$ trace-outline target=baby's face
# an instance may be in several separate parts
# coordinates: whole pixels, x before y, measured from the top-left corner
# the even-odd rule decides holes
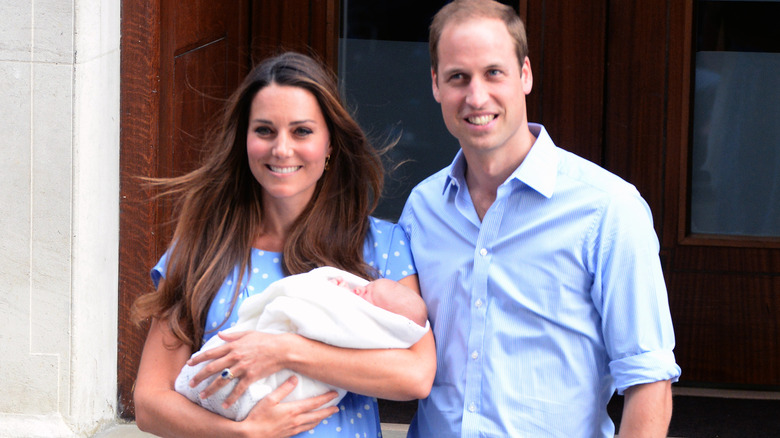
[[[353,292],[370,303],[386,309],[393,304],[390,301],[393,295],[393,289],[397,287],[401,287],[399,284],[391,280],[385,279],[377,279],[361,287],[355,288]]]
[[[356,287],[353,291],[354,294],[362,298],[372,304],[375,304],[374,299],[374,292],[373,294],[374,288],[373,283],[369,283],[364,286]]]
[[[384,282],[395,283],[384,279],[380,279],[369,283],[364,286],[357,287],[351,292],[372,304],[377,305],[377,301],[378,295],[382,293],[376,285],[377,282]],[[343,288],[349,289],[350,285],[341,277],[336,277],[334,278],[330,278],[329,281]]]

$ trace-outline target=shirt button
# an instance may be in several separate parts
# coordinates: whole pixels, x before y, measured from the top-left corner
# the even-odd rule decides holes
[[[486,248],[482,248],[480,251],[480,255],[484,257],[485,256],[489,253],[488,252]]]
[[[471,355],[471,358],[475,360],[478,359],[479,355],[480,354],[476,351],[473,351]]]
[[[483,303],[482,303],[481,299],[477,299],[474,304],[475,304],[475,307],[479,308],[481,307]]]
[[[468,407],[469,412],[473,413],[476,412],[477,409],[475,404],[472,401]]]

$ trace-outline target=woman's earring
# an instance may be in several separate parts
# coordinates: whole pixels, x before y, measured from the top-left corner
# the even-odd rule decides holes
[[[329,169],[329,165],[330,155],[329,153],[326,157],[324,168],[326,171]]]

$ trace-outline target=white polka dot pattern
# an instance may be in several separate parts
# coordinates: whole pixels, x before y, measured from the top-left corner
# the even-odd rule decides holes
[[[229,276],[216,294],[209,309],[206,325],[209,329],[204,337],[204,342],[221,330],[234,325],[238,318],[237,312],[231,309],[236,283],[240,284],[238,295],[235,299],[236,308],[249,296],[261,292],[271,283],[283,277],[281,261],[282,254],[258,249],[252,252],[251,267],[240,279],[237,269]],[[394,224],[372,218],[370,232],[364,247],[364,259],[386,277],[396,280],[416,273],[409,249],[408,242],[402,229]],[[307,437],[313,435],[319,437],[382,437],[376,399],[352,393],[348,393],[340,403],[338,412],[322,422],[312,430],[296,436]],[[153,269],[152,277],[156,284],[163,275],[167,261],[167,252]]]

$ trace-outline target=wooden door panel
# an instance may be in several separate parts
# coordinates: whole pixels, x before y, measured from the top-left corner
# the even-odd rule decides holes
[[[570,2],[529,0],[520,5],[526,24],[529,43],[529,55],[534,76],[533,92],[527,98],[529,121],[544,124],[556,144],[596,163],[603,163],[604,139],[605,64],[607,33],[607,1]]]
[[[677,337],[676,355],[683,370],[681,383],[701,383],[715,386],[732,385],[765,388],[780,388],[780,306],[780,249],[777,238],[751,238],[693,235],[689,231],[689,161],[691,154],[689,129],[692,122],[692,92],[694,57],[694,0],[665,2],[668,7],[667,21],[657,19],[657,29],[664,28],[668,35],[665,45],[666,57],[665,85],[666,113],[663,124],[656,126],[666,137],[661,153],[665,154],[663,206],[661,216],[663,232],[660,237],[667,257],[665,266],[671,309]],[[638,50],[648,50],[648,43]]]
[[[292,50],[316,56],[333,69],[337,66],[338,56],[337,50],[339,31],[339,0],[287,0],[283,2],[271,0],[254,0],[252,10],[252,56],[256,63],[266,57],[276,54],[281,50]]]
[[[193,169],[199,163],[201,152],[201,143],[209,127],[213,126],[227,96],[232,89],[228,66],[226,62],[229,58],[230,44],[223,38],[176,56],[173,63],[173,115],[172,150],[170,163],[161,163],[161,173],[174,171],[178,172]]]
[[[168,204],[151,200],[153,192],[136,177],[159,177],[179,175],[196,166],[204,133],[224,98],[235,88],[247,70],[249,61],[248,48],[249,0],[238,0],[229,2],[160,0],[141,2],[124,0],[122,26],[122,93],[120,243],[120,279],[118,399],[120,417],[131,420],[134,416],[132,393],[146,330],[134,326],[128,319],[134,298],[153,289],[148,272],[169,243],[171,231],[169,219],[173,215]]]
[[[129,320],[129,313],[134,299],[150,287],[146,273],[151,265],[155,251],[155,240],[148,235],[156,219],[156,209],[148,200],[153,193],[136,178],[155,175],[158,149],[156,145],[159,133],[158,111],[159,107],[159,25],[160,3],[155,1],[141,2],[122,0],[121,41],[121,61],[120,200],[119,308],[118,323],[118,414],[121,418],[130,419],[134,417],[132,394],[140,351],[146,332],[135,327]]]
[[[608,56],[605,60],[607,68],[606,83],[605,112],[606,148],[604,166],[635,185],[652,209],[657,233],[662,234],[665,230],[661,229],[665,186],[664,171],[666,71],[666,35],[660,30],[665,28],[667,6],[665,1],[635,2],[610,1],[609,9]]]
[[[218,40],[229,38],[233,35],[234,26],[246,27],[246,23],[241,22],[247,18],[246,6],[235,8],[231,5],[226,5],[222,2],[205,0],[171,1],[165,0],[163,6],[164,34],[168,37],[166,50],[173,50],[173,56],[177,56],[194,48],[204,46]],[[241,1],[232,3],[240,5]]]
[[[675,272],[670,276],[669,289],[675,292],[669,297],[677,340],[676,354],[685,376],[685,381],[692,383],[714,383],[720,385],[750,385],[763,386],[780,384],[776,372],[780,364],[778,336],[779,323],[777,310],[780,306],[780,300],[777,293],[780,287],[780,279],[746,274],[720,273]]]
[[[247,1],[217,2],[202,0],[184,2],[165,0],[162,7],[163,21],[161,44],[161,85],[163,101],[160,108],[161,134],[160,142],[161,152],[158,164],[158,175],[163,176],[181,175],[195,168],[199,161],[203,138],[229,94],[240,82],[248,69],[248,17],[249,5]]]
[[[776,275],[780,270],[780,253],[776,249],[766,248],[744,248],[725,246],[715,246],[716,241],[706,246],[695,246],[687,244],[682,244],[675,250],[674,267],[681,272],[716,272],[727,273],[731,272],[747,274],[764,275]]]

